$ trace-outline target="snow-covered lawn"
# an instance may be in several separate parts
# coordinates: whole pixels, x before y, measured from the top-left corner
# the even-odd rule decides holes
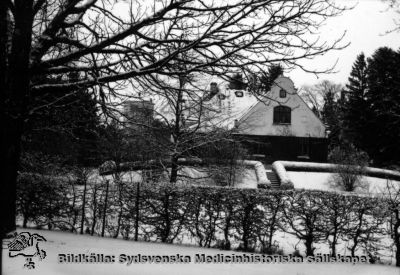
[[[3,267],[2,274],[10,275],[15,274],[39,274],[43,275],[52,274],[99,274],[138,274],[142,275],[151,274],[216,274],[220,275],[253,274],[311,275],[350,274],[360,275],[377,274],[400,274],[400,269],[393,266],[362,264],[332,264],[322,263],[318,264],[304,263],[291,263],[287,264],[279,263],[234,263],[195,263],[194,259],[196,254],[216,255],[222,253],[226,255],[242,255],[242,253],[212,249],[207,249],[189,246],[172,245],[155,243],[137,242],[88,236],[62,232],[29,229],[29,233],[37,233],[46,238],[47,242],[40,242],[40,248],[46,251],[47,257],[40,262],[35,257],[36,268],[29,270],[23,267],[26,258],[20,256],[9,259],[7,245],[3,242]],[[133,255],[141,254],[154,256],[159,255],[187,255],[191,257],[192,261],[186,264],[182,263],[134,263],[130,265],[118,262],[120,254]],[[82,253],[87,254],[93,253],[109,255],[115,255],[116,263],[58,263],[58,254],[67,254],[69,253],[78,254]]]
[[[330,191],[334,191],[338,189],[332,182],[333,173],[327,172],[315,172],[293,171],[287,171],[288,176],[293,183],[295,189],[319,190]],[[364,190],[355,190],[362,193],[367,192],[371,194],[378,194],[386,192],[387,180],[382,178],[373,177],[367,176],[363,176],[362,181],[367,188]],[[393,186],[400,186],[400,182],[395,180],[391,180]]]

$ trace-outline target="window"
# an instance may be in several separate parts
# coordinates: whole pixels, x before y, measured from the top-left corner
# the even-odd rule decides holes
[[[243,91],[235,91],[236,98],[237,97],[243,97],[244,93],[243,95]]]
[[[291,110],[289,107],[285,106],[277,106],[274,108],[273,117],[273,123],[276,124],[290,124],[291,122]]]
[[[286,98],[287,94],[286,90],[282,89],[280,91],[279,97],[280,95],[280,98]]]

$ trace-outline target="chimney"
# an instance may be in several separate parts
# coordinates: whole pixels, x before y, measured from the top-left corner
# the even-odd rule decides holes
[[[239,122],[236,118],[234,121],[234,128],[238,128],[239,126]]]
[[[217,94],[219,90],[218,87],[217,83],[213,82],[210,84],[210,93],[213,95]]]
[[[218,95],[219,90],[218,86],[216,82],[212,82],[211,84],[210,82],[210,90],[208,94],[205,99],[206,101],[211,100],[217,93]]]

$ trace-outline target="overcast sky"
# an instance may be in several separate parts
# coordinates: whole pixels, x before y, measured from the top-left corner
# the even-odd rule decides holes
[[[359,53],[364,52],[366,56],[370,56],[379,47],[387,46],[397,50],[400,48],[400,32],[384,34],[389,30],[394,28],[394,19],[400,20],[400,14],[396,14],[393,10],[389,10],[387,4],[379,0],[362,0],[356,1],[346,0],[338,0],[339,3],[350,4],[357,4],[353,10],[346,11],[342,16],[328,19],[325,26],[321,30],[321,38],[327,40],[333,39],[338,37],[346,30],[346,35],[343,41],[352,43],[347,48],[340,51],[334,51],[305,62],[308,68],[322,69],[334,65],[337,59],[336,69],[337,73],[319,75],[319,78],[312,74],[306,73],[298,69],[288,72],[287,75],[292,78],[298,88],[305,84],[315,84],[321,80],[326,79],[339,83],[346,84],[353,63]]]

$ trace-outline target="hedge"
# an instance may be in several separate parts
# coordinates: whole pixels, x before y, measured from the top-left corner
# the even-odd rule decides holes
[[[347,250],[349,254],[362,253],[377,259],[381,250],[382,238],[391,238],[395,241],[393,232],[400,203],[394,204],[386,198],[362,197],[352,194],[346,195],[321,191],[295,190],[240,189],[221,187],[204,187],[163,183],[146,183],[138,184],[126,182],[108,183],[100,182],[96,184],[90,184],[87,189],[84,222],[84,233],[100,235],[104,231],[106,236],[119,237],[126,239],[172,243],[189,243],[204,247],[214,247],[266,253],[279,253],[279,244],[275,238],[279,232],[292,235],[304,244],[305,250],[300,252],[305,255],[313,255],[317,244],[328,245],[331,254],[336,254],[338,244],[348,243]],[[75,231],[80,227],[82,219],[81,211],[83,198],[83,188],[78,188],[73,183],[67,184],[47,183],[45,188],[37,188],[41,178],[31,178],[27,175],[19,177],[18,190],[18,213],[24,219],[27,214],[30,222],[37,226],[50,225],[54,228]],[[42,200],[51,195],[53,200]]]

